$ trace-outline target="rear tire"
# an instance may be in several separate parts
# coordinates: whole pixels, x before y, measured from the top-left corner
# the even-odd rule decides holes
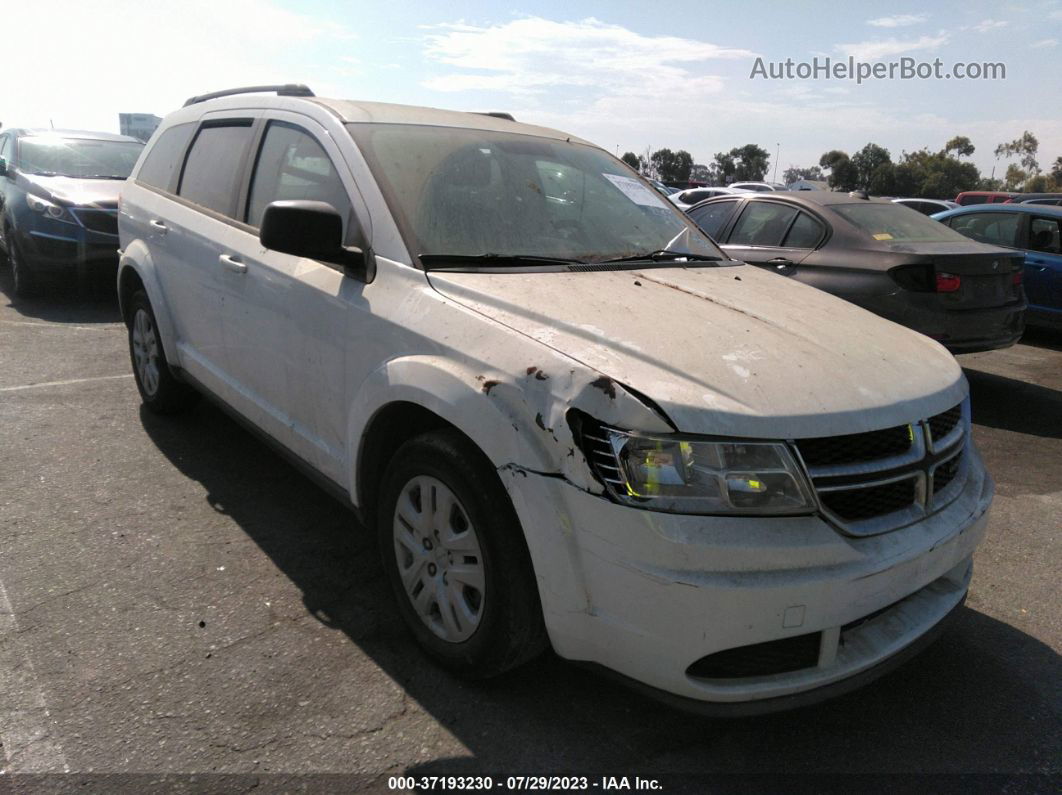
[[[388,464],[382,482],[377,517],[378,539],[385,572],[392,586],[403,619],[421,647],[440,665],[466,678],[487,678],[501,673],[530,659],[546,648],[547,642],[535,577],[518,517],[492,465],[478,448],[455,429],[426,433],[403,444]]]
[[[130,299],[128,317],[128,334],[131,360],[136,384],[145,406],[154,413],[164,415],[179,413],[194,405],[199,399],[198,393],[187,385],[177,380],[170,370],[153,310],[145,291],[137,291]]]

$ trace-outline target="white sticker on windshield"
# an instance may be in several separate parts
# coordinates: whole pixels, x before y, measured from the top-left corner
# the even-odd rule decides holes
[[[601,174],[607,179],[619,190],[633,202],[640,205],[659,207],[664,206],[660,196],[635,178],[607,173]]]

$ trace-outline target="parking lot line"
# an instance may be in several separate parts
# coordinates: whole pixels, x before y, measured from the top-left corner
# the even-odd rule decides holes
[[[31,660],[19,638],[15,616],[4,585],[0,580],[0,733],[3,749],[3,764],[0,773],[22,773],[69,772],[65,757],[58,743],[52,736],[53,721],[50,715]]]
[[[0,392],[10,392],[34,389],[69,385],[108,380],[124,379],[133,377],[132,373],[114,375],[90,377],[57,381],[44,382],[6,387],[0,387]]]

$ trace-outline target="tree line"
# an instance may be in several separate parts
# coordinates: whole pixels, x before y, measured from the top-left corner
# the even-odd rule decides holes
[[[788,184],[801,179],[826,181],[832,189],[847,191],[862,189],[872,194],[933,198],[949,198],[967,190],[998,190],[1032,192],[1062,191],[1062,155],[1045,170],[1039,164],[1039,142],[1033,133],[1025,130],[1019,138],[998,144],[994,151],[996,158],[1007,163],[1002,177],[984,176],[969,159],[976,149],[967,136],[952,137],[938,152],[925,148],[911,152],[903,151],[895,162],[890,151],[875,143],[869,143],[852,155],[836,149],[825,152],[817,164],[809,167],[790,166],[783,173],[783,181]],[[769,170],[770,152],[755,144],[746,145],[715,154],[710,164],[697,164],[690,153],[684,150],[660,149],[644,156],[626,151],[621,159],[644,175],[666,183],[679,184],[694,181],[722,186],[737,181],[762,181]]]

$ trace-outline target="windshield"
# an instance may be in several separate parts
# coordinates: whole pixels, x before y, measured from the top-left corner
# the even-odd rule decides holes
[[[526,135],[461,128],[391,124],[349,124],[348,128],[366,157],[415,255],[542,257],[589,262],[616,259],[666,250],[726,259],[717,247],[649,184],[606,153],[592,146]]]
[[[832,205],[831,208],[855,226],[868,234],[875,240],[885,242],[966,242],[964,237],[938,221],[933,220],[917,211],[903,205],[890,202],[888,203],[857,203]]]
[[[114,141],[64,137],[49,135],[20,137],[18,144],[18,168],[24,172],[38,175],[83,178],[107,178],[124,179],[128,177],[140,154],[144,144],[130,141]]]

